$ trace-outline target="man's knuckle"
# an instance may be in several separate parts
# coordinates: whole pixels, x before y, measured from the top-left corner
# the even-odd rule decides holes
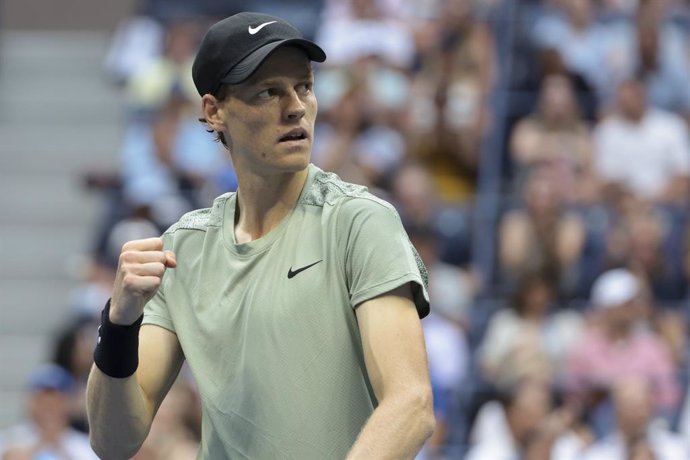
[[[138,279],[135,275],[129,274],[125,274],[122,281],[123,285],[126,289],[131,290],[138,288],[139,282],[138,283]]]
[[[120,256],[120,261],[126,263],[131,262],[134,260],[136,252],[129,250],[125,250]]]

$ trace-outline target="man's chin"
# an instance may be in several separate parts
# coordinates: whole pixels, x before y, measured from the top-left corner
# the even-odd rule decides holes
[[[294,152],[286,155],[276,166],[276,168],[286,173],[292,172],[296,173],[301,171],[308,167],[310,160],[310,152]]]

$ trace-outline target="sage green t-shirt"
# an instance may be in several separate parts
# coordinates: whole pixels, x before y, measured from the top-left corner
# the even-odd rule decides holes
[[[368,193],[365,188],[344,182],[310,164],[309,175],[296,206],[277,227],[260,239],[240,245],[234,242],[235,193],[224,194],[215,200],[212,208],[187,213],[163,235],[166,248],[175,251],[178,267],[167,270],[157,296],[145,306],[144,323],[162,326],[176,334],[198,385],[203,409],[200,459],[343,459],[377,403],[366,372],[355,310],[360,303],[410,282],[420,318],[429,312],[426,271],[404,230],[394,207]]]

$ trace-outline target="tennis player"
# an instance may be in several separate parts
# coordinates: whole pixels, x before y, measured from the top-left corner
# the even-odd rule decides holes
[[[102,459],[122,459],[134,456],[145,439],[156,412],[186,359],[198,384],[203,408],[200,459],[344,459],[413,458],[434,429],[432,398],[420,319],[429,312],[426,270],[408,238],[393,206],[309,163],[318,104],[313,92],[312,61],[324,62],[326,53],[283,19],[263,14],[241,13],[218,22],[207,31],[194,62],[193,79],[202,98],[203,120],[228,149],[239,181],[238,191],[217,197],[211,208],[187,213],[160,238],[131,241],[123,246],[111,299],[104,309],[87,392],[91,445]]]

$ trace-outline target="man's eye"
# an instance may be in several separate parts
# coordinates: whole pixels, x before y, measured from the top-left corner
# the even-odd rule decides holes
[[[271,88],[269,88],[264,90],[257,94],[257,97],[261,99],[268,99],[274,96],[276,93],[275,89]]]
[[[297,86],[297,90],[302,93],[308,93],[311,91],[312,87],[312,83],[310,82],[304,82],[306,83],[302,83]]]

